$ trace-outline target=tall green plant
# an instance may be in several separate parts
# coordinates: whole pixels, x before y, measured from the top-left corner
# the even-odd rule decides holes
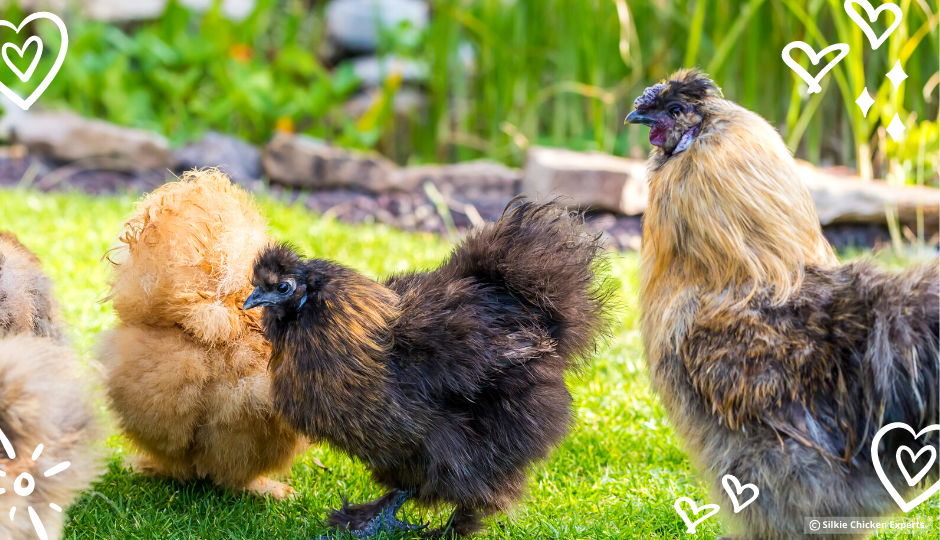
[[[918,76],[914,81],[923,81],[919,76],[923,66],[919,63],[908,64],[923,39],[930,34],[936,35],[938,15],[929,12],[921,2],[912,7],[910,0],[901,0],[900,7],[906,15],[888,40],[887,46],[873,52],[861,29],[845,14],[843,3],[838,0],[828,0],[834,32],[825,34],[816,23],[823,6],[820,2],[812,3],[807,10],[797,0],[783,0],[788,8],[806,28],[809,40],[819,48],[838,42],[849,44],[851,52],[831,72],[837,83],[844,109],[844,116],[849,122],[855,150],[855,160],[861,176],[866,179],[873,179],[871,139],[876,126],[888,126],[895,113],[904,116],[904,100],[910,93],[896,91],[885,75],[898,61],[903,69],[916,70]],[[799,140],[810,116],[814,115],[824,97],[824,92],[805,100],[805,109],[801,115],[790,117],[791,137],[787,140],[792,144]],[[855,101],[866,88],[875,100],[868,115],[864,114]],[[923,10],[924,20],[911,32],[912,24],[919,24],[911,11]],[[914,98],[915,106],[920,105],[925,113],[928,95],[922,100]],[[791,107],[799,107],[799,100],[791,101]],[[795,76],[795,84],[801,84]],[[882,29],[876,28],[877,35]],[[908,85],[910,80],[901,84]]]
[[[302,0],[259,0],[256,11],[242,23],[227,22],[217,9],[196,15],[174,3],[157,21],[117,26],[68,18],[72,41],[67,61],[41,101],[44,106],[62,106],[119,123],[160,131],[179,144],[212,128],[262,143],[277,129],[291,129],[353,146],[393,150],[397,158],[419,162],[454,161],[488,157],[516,165],[523,163],[528,146],[539,144],[642,156],[650,149],[644,130],[621,124],[636,94],[679,68],[695,65],[707,70],[723,89],[725,96],[764,116],[779,129],[798,156],[818,163],[855,165],[867,178],[885,175],[893,158],[911,171],[922,169],[926,183],[936,182],[940,145],[928,135],[923,154],[877,135],[896,113],[911,126],[905,137],[930,130],[938,118],[937,75],[940,57],[936,7],[920,0],[898,0],[906,16],[888,43],[874,52],[836,0],[431,0],[432,18],[428,29],[383,29],[381,54],[405,55],[428,65],[428,78],[421,86],[428,103],[407,119],[394,112],[395,95],[405,86],[385,80],[361,117],[349,118],[344,105],[358,85],[350,69],[331,66],[317,56],[326,38],[321,4]],[[779,58],[784,45],[795,40],[806,41],[817,49],[836,42],[850,43],[852,53],[824,79],[822,93],[806,95],[805,85]],[[909,77],[896,93],[884,75],[899,59]],[[866,119],[853,101],[866,85],[877,101]],[[0,11],[8,20],[21,20],[23,12],[14,6]],[[48,68],[56,36],[50,38],[42,63]]]

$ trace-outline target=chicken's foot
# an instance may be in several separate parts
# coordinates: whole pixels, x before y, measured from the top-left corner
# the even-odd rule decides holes
[[[275,500],[286,500],[292,498],[295,494],[295,490],[288,485],[262,476],[256,478],[244,487],[243,490],[259,497],[271,496]]]
[[[346,528],[339,529],[334,533],[320,536],[318,540],[332,540],[344,537],[347,533],[355,538],[361,539],[372,538],[383,532],[389,533],[397,531],[415,531],[425,529],[428,525],[417,525],[398,519],[396,515],[406,501],[413,496],[413,492],[407,491],[394,491],[375,502],[382,502],[382,499],[388,499],[387,503],[383,505],[377,515],[360,528],[351,528],[348,522]],[[389,498],[390,494],[395,498]],[[344,511],[349,510],[344,507]]]

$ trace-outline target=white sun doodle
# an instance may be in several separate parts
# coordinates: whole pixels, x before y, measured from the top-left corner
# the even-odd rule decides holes
[[[14,480],[13,491],[18,495],[24,497],[28,496],[35,490],[35,479],[28,472],[23,472]],[[27,509],[29,517],[40,540],[48,540],[48,536],[36,512],[31,505]],[[0,443],[10,459],[14,459],[16,455],[12,445],[4,433],[0,429]],[[43,476],[50,477],[65,470],[70,466],[70,462],[64,461],[43,472]],[[38,459],[44,447],[40,443],[33,452],[31,459],[34,463]],[[13,506],[9,514],[10,520],[14,520],[17,506]],[[51,502],[49,507],[58,512],[62,512],[62,508]],[[6,477],[6,472],[0,471],[0,477]],[[0,488],[0,496],[7,491]]]

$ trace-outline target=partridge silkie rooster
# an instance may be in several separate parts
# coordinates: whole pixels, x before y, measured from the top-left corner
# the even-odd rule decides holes
[[[328,525],[364,538],[385,531],[416,529],[394,516],[409,497],[424,505],[448,504],[457,507],[447,525],[422,535],[436,538],[468,535],[480,529],[482,518],[506,509],[522,496],[528,468],[543,458],[562,440],[572,422],[571,400],[564,374],[583,365],[609,330],[609,285],[600,272],[605,260],[598,234],[586,226],[581,216],[552,203],[525,202],[508,209],[498,221],[474,231],[436,271],[395,275],[379,283],[337,263],[318,259],[306,260],[286,245],[273,245],[264,250],[253,268],[255,289],[244,308],[264,306],[262,325],[273,346],[271,364],[276,407],[290,424],[313,440],[324,441],[358,459],[372,471],[374,479],[391,491],[372,503],[344,506],[330,515]]]
[[[268,241],[265,220],[245,192],[216,170],[187,173],[181,181],[169,183],[145,197],[125,225],[118,248],[107,254],[113,265],[110,298],[120,322],[102,336],[97,353],[107,371],[107,394],[124,433],[143,454],[139,468],[185,481],[204,478],[225,487],[284,498],[294,490],[261,475],[286,469],[306,443],[274,411],[267,367],[271,349],[261,332],[256,315],[240,310],[251,289],[251,263]]]
[[[653,384],[694,461],[713,481],[713,500],[728,510],[732,505],[719,482],[726,474],[759,487],[759,498],[738,513],[727,516],[741,539],[849,538],[845,535],[804,535],[804,517],[882,516],[899,510],[874,471],[872,439],[881,427],[899,421],[918,431],[940,421],[938,406],[938,335],[940,331],[940,288],[936,263],[889,273],[866,261],[840,265],[822,234],[814,206],[793,159],[777,132],[764,119],[723,98],[715,84],[700,71],[684,70],[645,91],[626,121],[649,126],[653,150],[649,163],[650,204],[645,217],[641,265],[641,326]],[[895,429],[883,437],[877,453],[891,483],[910,500],[918,490],[901,476],[895,456],[903,445],[915,452],[939,442],[936,430],[917,439]],[[937,480],[936,466],[927,475],[929,483]],[[907,462],[903,466],[916,471],[924,465]]]

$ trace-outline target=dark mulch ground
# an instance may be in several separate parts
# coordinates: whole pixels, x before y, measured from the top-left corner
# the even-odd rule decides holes
[[[463,233],[472,226],[473,217],[458,208],[439,209],[424,192],[372,194],[346,190],[333,190],[314,192],[302,192],[275,185],[269,188],[274,196],[288,199],[321,214],[328,214],[342,221],[352,223],[382,223],[408,231],[422,231],[440,234]],[[143,193],[151,190],[174,178],[169,171],[151,171],[140,173],[126,173],[82,168],[69,165],[60,165],[41,157],[29,155],[21,159],[0,158],[0,186],[30,188],[45,191],[76,189],[94,194],[121,192]],[[587,219],[593,226],[604,231],[607,242],[621,250],[639,250],[642,218],[638,216],[620,216],[608,213],[590,212]],[[866,249],[878,247],[891,241],[887,226],[873,225],[842,224],[824,228],[825,235],[836,248],[852,247]],[[474,205],[475,211],[485,220],[494,220],[499,217],[507,200]],[[259,181],[249,189],[265,189]]]

